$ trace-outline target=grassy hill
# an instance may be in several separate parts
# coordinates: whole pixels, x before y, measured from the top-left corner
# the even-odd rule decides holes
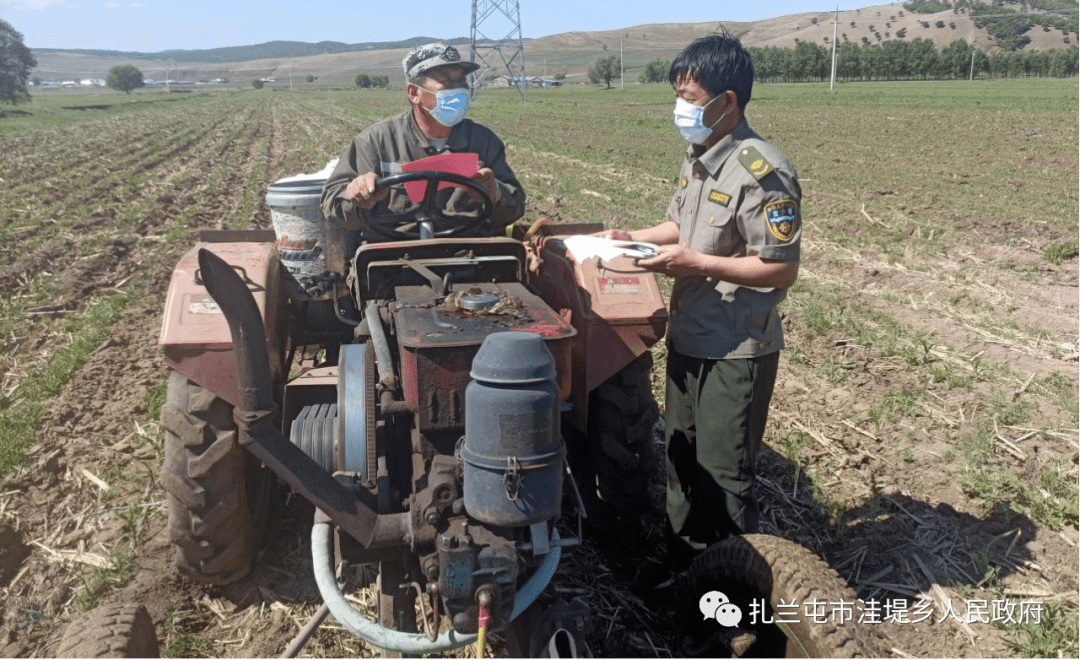
[[[94,57],[115,58],[129,58],[149,61],[156,60],[174,62],[215,63],[242,62],[259,59],[304,56],[348,52],[408,48],[439,40],[431,37],[418,36],[410,39],[391,42],[371,42],[351,44],[332,41],[313,43],[293,41],[275,41],[252,45],[198,50],[168,50],[152,53],[91,49],[34,49],[35,54],[40,55],[56,53],[64,53]],[[466,36],[442,41],[451,44],[467,44],[471,41]]]
[[[44,80],[103,78],[115,64],[134,64],[149,79],[199,82],[222,78],[234,84],[247,84],[252,78],[274,78],[280,84],[307,85],[308,76],[314,76],[316,86],[351,86],[358,73],[389,76],[393,84],[402,82],[401,60],[411,46],[438,38],[418,37],[406,41],[365,44],[274,42],[259,45],[198,51],[169,51],[154,54],[107,51],[34,50],[40,64],[33,74]],[[700,23],[645,24],[609,31],[572,31],[524,41],[525,73],[549,77],[563,73],[569,82],[582,81],[593,62],[602,55],[622,52],[627,79],[633,81],[648,60],[673,58],[689,41],[718,29],[720,21]],[[939,49],[960,38],[990,53],[1001,49],[992,21],[1003,18],[974,15],[969,0],[956,0],[955,5],[947,5],[938,0],[916,0],[912,2],[871,6],[839,12],[836,28],[837,41],[876,44],[893,39],[929,39]],[[753,22],[724,22],[724,28],[740,36],[745,45],[792,48],[801,41],[830,46],[834,31],[834,12],[792,14]],[[1007,13],[1003,20],[1023,22],[1028,15],[1063,16],[1074,25],[1076,11],[1060,8],[1077,5],[1069,0],[1008,0],[994,10]],[[1077,31],[1035,25],[1025,30],[1025,50],[1047,50],[1077,43]],[[452,39],[460,44],[468,39]]]

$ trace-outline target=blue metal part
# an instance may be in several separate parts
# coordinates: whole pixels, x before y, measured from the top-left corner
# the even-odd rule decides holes
[[[367,343],[343,345],[339,356],[338,397],[338,425],[335,439],[340,448],[338,454],[342,460],[341,470],[355,473],[365,480],[373,477],[374,452],[369,452],[370,445],[374,440],[374,368]]]
[[[542,337],[532,332],[497,332],[487,336],[473,360],[471,374],[474,379],[466,388],[465,440],[460,450],[463,472],[464,507],[470,516],[483,523],[500,526],[525,526],[547,521],[558,516],[562,492],[563,462],[566,451],[560,432],[560,408],[554,360]]]

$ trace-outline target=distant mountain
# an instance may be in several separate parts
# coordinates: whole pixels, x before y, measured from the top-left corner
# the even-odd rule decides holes
[[[845,10],[797,13],[755,21],[646,24],[602,31],[572,31],[523,40],[526,75],[566,76],[569,82],[583,81],[598,57],[620,53],[628,79],[634,79],[651,59],[672,60],[691,40],[723,28],[738,36],[746,46],[793,49],[806,42],[830,49],[834,35],[838,44],[852,43],[868,49],[890,41],[928,40],[939,51],[959,40],[990,54],[1005,50],[1046,51],[1070,47],[1078,42],[1078,0],[902,0],[892,3]],[[203,50],[174,50],[155,53],[127,53],[105,50],[32,49],[39,62],[32,74],[44,81],[104,79],[115,64],[132,64],[149,78],[208,82],[213,80],[246,81],[276,78],[283,86],[354,87],[357,74],[387,75],[393,84],[403,81],[402,59],[410,48],[439,39],[419,36],[402,41],[358,43],[277,41],[255,45]],[[442,39],[465,50],[469,38]],[[488,63],[496,74],[502,66]]]
[[[167,50],[154,53],[85,49],[31,49],[36,54],[63,53],[99,57],[144,60],[166,60],[176,62],[223,63],[243,62],[265,59],[276,59],[353,52],[410,48],[440,40],[436,38],[418,36],[409,39],[389,42],[372,42],[349,44],[333,41],[313,43],[294,41],[274,41],[254,45],[195,50]],[[470,44],[471,40],[467,36],[441,41],[453,45]]]

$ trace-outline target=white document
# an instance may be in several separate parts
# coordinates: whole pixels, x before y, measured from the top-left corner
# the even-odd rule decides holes
[[[624,257],[646,259],[655,256],[658,252],[658,246],[648,243],[629,241],[620,241],[585,235],[576,235],[561,240],[576,261],[581,262],[588,258],[597,257],[604,260],[608,260],[618,257]]]

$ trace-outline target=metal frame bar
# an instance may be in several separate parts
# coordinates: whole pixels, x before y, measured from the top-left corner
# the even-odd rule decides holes
[[[518,90],[523,101],[527,101],[526,91],[528,84],[525,78],[525,62],[521,30],[520,5],[519,0],[472,0],[472,11],[470,60],[481,65],[480,69],[472,74],[473,78],[471,89],[474,96],[482,85],[483,78],[489,71],[505,69],[508,78]],[[488,37],[481,31],[481,25],[492,18],[497,12],[510,21],[511,28],[502,38],[495,40]],[[493,65],[497,55],[503,66],[501,68]]]

